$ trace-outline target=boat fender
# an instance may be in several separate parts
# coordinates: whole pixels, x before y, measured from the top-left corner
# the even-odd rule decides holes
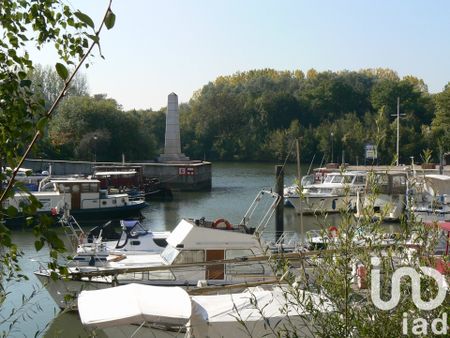
[[[81,233],[79,236],[78,241],[80,245],[84,243],[85,236],[84,233]]]
[[[332,237],[337,237],[338,235],[338,228],[336,226],[332,226],[328,228],[329,236]]]
[[[232,230],[233,228],[231,224],[228,220],[222,218],[215,220],[212,224],[212,228],[217,228],[217,225],[221,223],[224,223],[226,226],[226,230]]]

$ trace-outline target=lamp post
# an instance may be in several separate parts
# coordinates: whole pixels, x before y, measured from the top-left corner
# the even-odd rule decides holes
[[[93,138],[94,140],[94,162],[96,162],[96,161],[97,157],[96,159],[97,145],[97,138],[96,134]]]
[[[331,163],[334,163],[334,133],[332,132],[330,133],[331,139]]]

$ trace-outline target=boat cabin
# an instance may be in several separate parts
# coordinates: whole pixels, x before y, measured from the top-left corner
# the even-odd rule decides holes
[[[263,255],[263,249],[262,244],[256,237],[246,233],[200,227],[183,219],[177,226],[167,239],[168,245],[161,254],[162,258],[167,265],[193,263],[234,259],[238,257],[247,257]],[[222,280],[230,278],[233,275],[243,273],[254,275],[262,275],[267,272],[262,264],[258,263],[250,264],[247,263],[242,265],[238,264],[226,264],[206,265],[204,280]],[[231,276],[226,278],[226,274]]]
[[[331,194],[340,195],[345,194],[345,189],[349,188],[350,195],[356,194],[357,191],[363,190],[366,184],[366,172],[352,171],[348,172],[340,173],[335,172],[333,173],[329,173],[324,179],[323,183],[310,185],[305,187],[305,193],[327,194]]]
[[[369,193],[374,193],[388,195],[405,195],[407,190],[407,172],[375,172],[370,174],[367,181],[366,190]]]
[[[44,196],[46,192],[56,192],[63,196],[64,201],[71,210],[86,209],[108,208],[127,205],[129,199],[127,194],[120,194],[108,195],[107,191],[100,188],[100,181],[93,179],[76,179],[60,179],[52,180],[44,185],[36,197]]]

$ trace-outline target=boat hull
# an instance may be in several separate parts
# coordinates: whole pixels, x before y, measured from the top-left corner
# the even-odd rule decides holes
[[[80,223],[88,221],[98,221],[113,220],[129,218],[140,216],[140,211],[149,205],[145,201],[140,201],[136,203],[129,203],[128,205],[115,207],[80,209],[73,209],[69,211]],[[5,224],[10,228],[26,227],[26,220],[27,216],[20,214],[15,217],[7,217],[5,220]],[[34,222],[37,222],[38,217],[42,215],[52,216],[56,225],[57,218],[53,215],[51,211],[40,211],[35,216]]]
[[[77,280],[70,278],[63,279],[63,278],[52,279],[49,270],[42,269],[35,272],[35,275],[48,292],[57,305],[62,309],[66,309],[77,310],[76,300],[79,294],[85,290],[98,290],[115,286],[136,283],[157,286],[178,286],[189,290],[194,289],[199,287],[199,281],[204,281],[205,274],[204,270],[192,271],[184,271],[192,275],[186,278],[160,279],[145,280],[146,276],[148,279],[148,273],[136,273],[127,279],[114,280],[110,277],[97,277],[89,279],[85,278],[81,280]],[[256,282],[273,279],[273,275],[258,275],[251,279],[237,278],[228,277],[228,279],[220,280],[208,280],[206,285],[213,286],[224,286],[243,283],[251,281]],[[169,273],[173,276],[168,270],[163,271],[155,271],[152,273]],[[247,287],[244,284],[243,288]]]
[[[302,198],[298,197],[289,197],[289,201],[294,207],[297,213],[310,214],[333,213],[337,213],[343,210],[352,210],[356,208],[357,196],[336,196],[338,195],[330,196],[323,195],[321,196],[306,196]]]

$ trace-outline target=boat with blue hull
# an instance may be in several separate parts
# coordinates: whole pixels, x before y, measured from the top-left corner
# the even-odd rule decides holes
[[[35,198],[39,201],[41,205],[37,211],[37,216],[44,214],[54,216],[64,210],[70,210],[70,213],[79,221],[87,221],[131,218],[140,216],[140,210],[149,205],[142,199],[131,199],[126,193],[116,194],[110,194],[105,190],[100,189],[100,181],[95,179],[73,178],[67,178],[65,179],[50,179],[41,182],[39,191],[29,193]],[[5,202],[4,207],[7,208],[10,206],[16,207],[19,212],[18,216],[6,218],[6,225],[11,226],[19,226],[25,224],[25,216],[21,213],[23,209],[29,202],[29,197],[28,193],[19,192]]]

